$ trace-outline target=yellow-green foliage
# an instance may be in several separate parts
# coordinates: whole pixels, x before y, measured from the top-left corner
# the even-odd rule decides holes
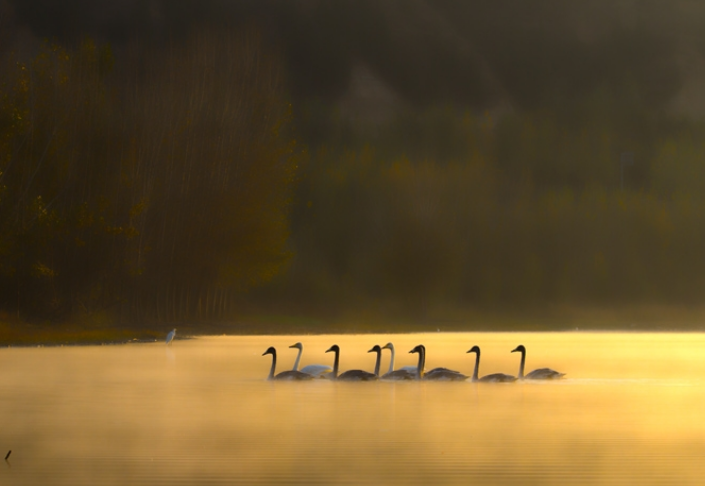
[[[506,124],[493,125],[490,117],[462,117],[465,147],[458,143],[451,159],[412,158],[413,150],[389,159],[389,147],[379,152],[369,145],[357,150],[321,150],[313,157],[302,190],[307,204],[301,209],[294,238],[298,255],[291,281],[313,298],[324,294],[327,301],[343,305],[384,300],[396,302],[411,312],[423,311],[428,305],[488,305],[566,303],[579,304],[648,301],[671,302],[698,302],[705,287],[705,264],[700,256],[705,243],[705,182],[705,144],[690,137],[637,146],[637,154],[655,153],[652,159],[637,158],[639,168],[628,167],[628,182],[621,188],[619,161],[624,138],[617,127],[595,123],[577,128],[564,125],[555,117],[545,113],[506,118]],[[640,184],[633,182],[637,171],[642,177]]]

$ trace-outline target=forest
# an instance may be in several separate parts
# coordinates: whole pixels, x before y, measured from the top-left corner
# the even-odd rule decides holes
[[[109,47],[86,40],[74,50],[47,43],[28,64],[9,57],[0,100],[0,152],[2,162],[0,208],[0,285],[4,309],[23,318],[62,319],[78,313],[106,312],[118,319],[169,321],[179,319],[208,319],[225,314],[231,294],[270,280],[289,258],[287,210],[300,152],[289,134],[291,107],[283,97],[276,58],[259,54],[255,36],[204,34],[165,55],[138,48],[129,62],[117,63]]]
[[[5,50],[0,83],[0,304],[5,314],[28,320],[60,321],[98,313],[118,322],[201,322],[237,319],[245,309],[314,315],[373,312],[424,320],[444,309],[532,309],[552,306],[599,307],[638,305],[701,306],[705,289],[705,127],[700,118],[671,108],[686,83],[675,64],[677,43],[647,21],[630,30],[617,26],[595,41],[578,41],[569,28],[546,18],[533,35],[519,18],[508,18],[504,29],[525,29],[495,45],[489,41],[492,32],[472,19],[475,50],[445,49],[464,42],[432,37],[377,25],[369,39],[350,33],[368,17],[388,20],[389,11],[364,3],[337,11],[318,5],[278,30],[252,22],[241,28],[185,29],[169,42],[114,42],[88,37],[43,42],[30,53]],[[385,87],[372,101],[353,96],[355,62],[375,73],[361,91],[376,83]],[[433,71],[421,69],[434,55],[417,48],[418,59],[394,56],[396,45],[409,41],[439,48]],[[439,2],[433,7],[459,23],[471,18],[454,2]],[[506,54],[518,50],[541,54],[531,67]],[[317,42],[338,28],[351,47]],[[318,69],[321,76],[316,81],[301,65]],[[532,13],[543,20],[550,2],[539,2],[545,10]],[[494,19],[493,6],[480,13]]]

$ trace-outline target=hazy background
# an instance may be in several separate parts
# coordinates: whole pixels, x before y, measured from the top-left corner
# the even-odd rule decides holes
[[[128,320],[228,319],[249,306],[314,315],[365,311],[420,320],[470,309],[543,308],[551,306],[700,305],[705,288],[704,242],[705,116],[705,6],[696,1],[336,1],[96,1],[0,0],[0,48],[3,59],[1,105],[0,284],[5,311],[25,317],[58,318],[99,311]]]

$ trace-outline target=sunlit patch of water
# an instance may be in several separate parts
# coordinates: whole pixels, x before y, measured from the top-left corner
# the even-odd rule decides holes
[[[498,333],[437,333],[396,335],[212,337],[164,343],[112,346],[0,349],[0,455],[13,451],[5,465],[0,462],[0,484],[364,484],[700,484],[704,472],[701,459],[705,454],[705,427],[700,416],[705,394],[705,360],[701,356],[705,334],[570,333],[540,334]],[[271,345],[278,349],[278,371],[291,368],[297,352],[287,347],[297,341],[305,343],[302,364],[332,364],[332,355],[324,351],[335,343],[341,346],[341,369],[374,369],[373,345],[393,341],[397,350],[396,367],[416,363],[416,356],[407,352],[419,343],[427,345],[427,368],[446,366],[471,375],[475,357],[466,353],[475,343],[482,348],[480,375],[496,372],[518,374],[519,356],[510,352],[518,343],[527,346],[527,370],[548,366],[568,374],[558,382],[521,382],[509,384],[403,382],[337,383],[326,380],[298,383],[265,381],[272,358],[261,354]],[[386,369],[390,354],[385,351],[382,369]]]

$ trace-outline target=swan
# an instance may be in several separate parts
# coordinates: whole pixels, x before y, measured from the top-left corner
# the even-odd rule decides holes
[[[521,360],[518,378],[520,380],[526,379],[541,380],[546,380],[559,379],[566,375],[565,373],[561,373],[549,368],[543,368],[534,370],[524,376],[524,372],[526,353],[526,348],[522,345],[520,345],[510,352],[521,352]]]
[[[418,345],[408,353],[418,353],[419,357],[416,375],[417,380],[423,379],[428,380],[455,381],[462,381],[468,378],[466,375],[444,368],[437,368],[428,373],[422,374],[425,364],[425,354],[426,350],[424,345]]]
[[[476,360],[472,380],[474,382],[513,382],[517,380],[517,378],[513,376],[502,373],[496,373],[484,376],[478,379],[480,356],[481,352],[479,346],[476,345],[466,352],[469,353],[476,353]]]
[[[272,365],[267,380],[310,380],[314,378],[314,376],[299,371],[293,370],[285,371],[280,373],[275,376],[276,360],[277,360],[276,351],[275,347],[270,347],[263,353],[262,357],[268,354],[272,354]]]
[[[385,378],[395,380],[405,380],[409,379],[412,380],[416,378],[416,366],[403,366],[396,371],[394,371],[394,357],[396,354],[394,351],[394,346],[392,343],[388,343],[381,347],[384,349],[389,349],[392,353],[392,358],[389,364],[389,372],[385,374],[382,378]],[[437,373],[440,371],[445,371],[449,373],[459,373],[461,372],[440,367],[438,368],[434,368],[429,371],[424,371],[424,376],[432,373]],[[401,372],[404,371],[411,373],[411,377],[407,378],[408,374]]]
[[[381,362],[381,356],[382,348],[378,345],[374,345],[368,352],[368,353],[372,352],[376,352],[377,354],[376,362],[375,367],[374,374],[378,377],[379,377]]]
[[[299,371],[306,373],[318,378],[324,378],[326,374],[330,373],[332,369],[329,365],[316,364],[312,364],[304,367]],[[293,371],[297,371],[299,365],[303,350],[303,345],[300,341],[288,347],[290,348],[295,348],[299,350],[296,360],[293,367]]]
[[[362,370],[349,370],[338,376],[340,348],[337,344],[330,347],[325,353],[334,352],[335,354],[333,370],[330,375],[330,379],[346,381],[369,381],[379,379],[376,374],[367,372]]]
[[[390,349],[391,353],[391,358],[388,372],[380,378],[390,380],[411,380],[415,379],[417,367],[415,366],[405,366],[397,370],[394,370],[395,353],[395,349],[392,343],[390,342],[380,349]]]

